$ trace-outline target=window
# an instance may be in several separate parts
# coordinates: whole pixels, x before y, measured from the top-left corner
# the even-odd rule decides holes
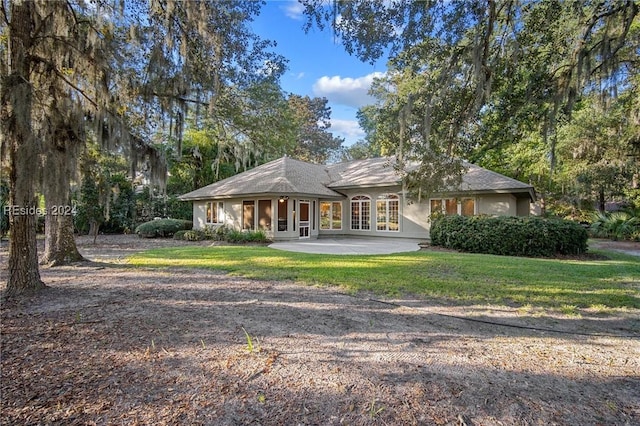
[[[243,201],[243,230],[255,230],[255,203],[252,199],[252,201]]]
[[[471,198],[466,198],[461,200],[461,215],[466,216],[471,216],[475,215],[475,199]]]
[[[264,230],[270,231],[272,228],[272,221],[271,204],[272,206],[271,200],[258,200],[258,221],[259,229]]]
[[[342,230],[342,215],[341,211],[342,203],[340,202],[320,202],[320,230]]]
[[[287,231],[288,226],[288,197],[281,196],[278,201],[278,231],[283,232]]]
[[[431,199],[430,204],[431,214],[440,213],[446,215],[456,215],[471,216],[475,214],[475,199],[471,198],[464,198],[459,200],[454,198],[449,199]]]
[[[337,202],[332,204],[332,208],[331,223],[332,229],[336,229],[338,230],[342,229],[342,204],[341,202]]]
[[[379,196],[376,202],[376,210],[377,230],[384,231],[399,231],[399,197],[394,194],[385,194]]]
[[[351,230],[370,230],[370,219],[371,201],[368,196],[354,196],[351,200]]]
[[[206,202],[206,211],[205,224],[218,224],[223,223],[223,217],[224,209],[223,211],[224,206],[223,202]]]

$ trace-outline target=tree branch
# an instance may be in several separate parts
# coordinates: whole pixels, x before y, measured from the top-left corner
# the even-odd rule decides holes
[[[147,94],[159,98],[172,99],[183,102],[190,103],[203,106],[208,106],[211,104],[208,102],[199,100],[171,94],[170,93],[164,94],[156,92],[150,92]]]
[[[10,23],[6,9],[4,0],[0,0],[0,9],[2,12],[3,20],[6,26],[8,27]]]
[[[32,55],[30,58],[44,64],[50,69],[63,81],[68,85],[75,90],[84,98],[96,108],[101,106],[93,99],[83,90],[64,76],[64,74],[58,70],[55,66],[48,61],[43,58],[38,56]]]

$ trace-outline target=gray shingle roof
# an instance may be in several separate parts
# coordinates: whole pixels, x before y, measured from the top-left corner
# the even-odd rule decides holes
[[[461,191],[506,191],[521,190],[525,192],[529,190],[533,190],[532,186],[490,170],[486,169],[470,163],[463,163],[468,171],[463,175],[461,187]]]
[[[287,157],[281,158],[259,166],[255,168],[180,196],[181,200],[194,200],[214,198],[227,198],[258,195],[298,194],[308,196],[334,198],[343,196],[328,188],[330,180],[326,167],[300,161]]]
[[[295,194],[301,196],[332,198],[343,197],[337,191],[348,188],[398,185],[401,181],[400,175],[394,168],[394,159],[389,157],[351,161],[326,166],[313,164],[286,157],[282,157],[253,169],[204,187],[181,196],[181,200],[193,200],[263,195],[288,195]],[[460,188],[454,191],[471,192],[512,192],[535,198],[535,194],[532,186],[500,174],[466,162],[467,169]]]
[[[396,185],[400,183],[401,177],[394,168],[395,160],[394,156],[368,159],[345,162],[327,166],[327,168],[332,179],[330,187],[336,189],[342,188],[383,186]]]

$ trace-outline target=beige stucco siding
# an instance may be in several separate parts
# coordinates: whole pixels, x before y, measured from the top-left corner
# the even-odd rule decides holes
[[[254,201],[255,205],[254,222],[255,229],[260,229],[260,221],[258,207],[260,200],[270,200],[271,230],[265,231],[268,238],[283,239],[296,239],[300,237],[299,232],[299,212],[300,201],[309,201],[309,217],[310,226],[309,233],[311,238],[318,236],[319,226],[319,203],[318,199],[308,198],[288,198],[287,209],[288,224],[287,231],[278,231],[278,199],[267,197],[247,197],[221,200],[224,204],[224,213],[223,224],[228,227],[234,229],[241,230],[243,223],[243,201]],[[207,201],[193,201],[193,220],[195,229],[200,229],[210,226],[221,226],[217,225],[206,224],[206,205]],[[296,222],[294,227],[293,220],[295,216]],[[294,213],[294,205],[298,212]]]
[[[476,196],[477,214],[484,215],[511,216],[517,216],[517,207],[516,198],[510,194],[491,194],[489,195]]]
[[[193,217],[194,229],[202,229],[209,226],[213,226],[215,227],[223,225],[234,228],[239,228],[240,224],[242,208],[242,204],[241,200],[221,200],[223,203],[223,216],[221,224],[206,224],[206,205],[208,201],[193,201]]]
[[[278,231],[278,198],[260,197],[251,197],[220,200],[224,203],[223,224],[234,229],[242,229],[243,217],[243,201],[254,200],[256,208],[255,226],[258,227],[258,200],[271,199],[271,231],[266,232],[268,237],[278,240],[299,239],[299,209],[301,200],[309,201],[310,223],[309,237],[314,238],[319,236],[344,235],[377,237],[428,238],[430,226],[429,218],[431,213],[429,198],[409,201],[403,199],[401,186],[394,187],[368,188],[366,190],[350,189],[340,189],[346,197],[344,200],[290,197],[287,202],[287,210],[288,226],[286,231]],[[510,194],[483,194],[466,196],[474,199],[476,204],[476,214],[493,215],[527,215],[529,211],[529,203],[527,199],[518,199]],[[377,230],[376,203],[379,196],[385,194],[394,194],[399,196],[399,231]],[[351,198],[360,195],[370,197],[370,230],[351,230]],[[321,201],[340,202],[342,209],[342,228],[338,230],[320,230],[320,205]],[[194,228],[200,229],[210,225],[206,225],[206,201],[193,201]],[[297,221],[293,226],[294,216]],[[298,211],[294,212],[294,204]]]
[[[391,187],[386,187],[359,189],[340,189],[339,191],[347,197],[342,203],[342,230],[338,231],[320,230],[319,235],[349,235],[367,237],[379,237],[424,238],[428,237],[427,226],[427,215],[420,210],[425,206],[420,206],[415,203],[408,204],[403,199],[401,185]],[[376,203],[378,197],[385,194],[394,194],[400,196],[399,205],[399,231],[388,231],[377,230]],[[355,230],[351,229],[351,199],[355,196],[365,196],[369,197],[371,202],[370,221],[370,230]]]
[[[192,203],[193,213],[193,225],[194,229],[202,229],[205,225],[205,221],[206,209],[204,201],[195,201]]]
[[[225,205],[225,217],[224,224],[234,229],[242,230],[242,199],[230,199],[224,201]]]
[[[516,210],[518,216],[529,216],[531,213],[532,206],[529,198],[518,198],[517,201],[517,206]]]
[[[230,199],[224,200],[225,206],[225,217],[224,224],[229,227],[238,230],[242,230],[243,220],[243,201],[255,201],[255,208],[254,219],[257,215],[257,198],[244,198],[242,199]]]
[[[416,238],[428,238],[429,234],[429,210],[428,203],[421,200],[421,203],[415,202],[407,203],[406,200],[403,204],[404,217],[403,219],[402,228],[404,236]]]

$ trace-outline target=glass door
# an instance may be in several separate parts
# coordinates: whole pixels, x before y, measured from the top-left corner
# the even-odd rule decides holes
[[[309,238],[310,236],[309,229],[310,231],[310,205],[309,201],[300,201],[299,206],[299,234],[300,238]]]

